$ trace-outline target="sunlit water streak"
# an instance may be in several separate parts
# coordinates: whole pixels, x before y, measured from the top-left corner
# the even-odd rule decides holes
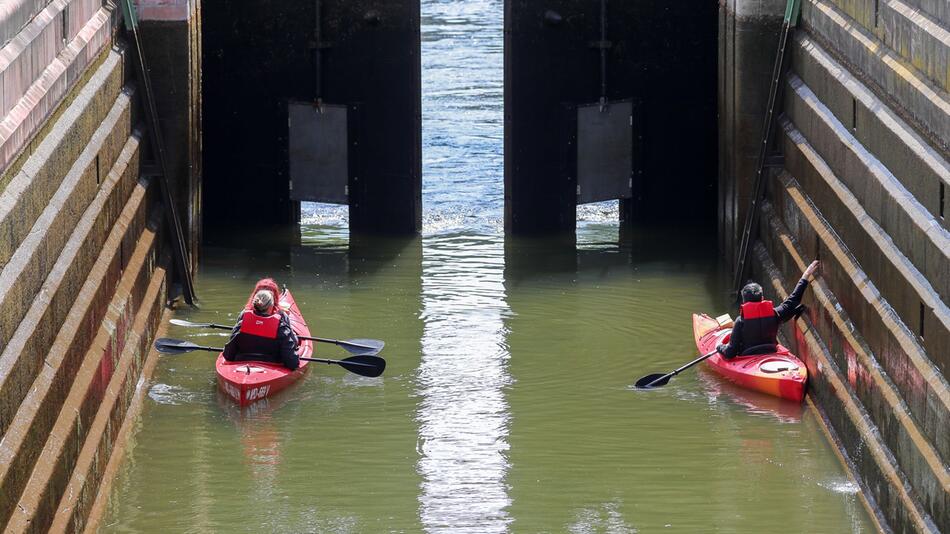
[[[506,487],[509,411],[504,390],[512,381],[507,369],[509,354],[505,345],[503,317],[510,312],[506,304],[502,274],[503,250],[495,239],[472,237],[433,239],[423,251],[423,320],[425,324],[417,393],[422,398],[416,418],[419,423],[419,470],[423,478],[420,496],[420,519],[428,532],[505,532],[510,519],[506,509],[510,502]]]
[[[501,231],[502,131],[502,50],[501,25],[502,1],[426,2],[422,11],[424,181],[424,230],[422,275],[424,332],[418,382],[419,471],[423,478],[420,496],[420,521],[428,532],[505,532],[510,521],[507,511],[510,502],[506,486],[509,412],[504,390],[510,383],[503,317],[510,312],[505,301],[503,242],[496,237]],[[464,120],[464,134],[460,135],[459,120]],[[465,236],[451,235],[464,230]]]

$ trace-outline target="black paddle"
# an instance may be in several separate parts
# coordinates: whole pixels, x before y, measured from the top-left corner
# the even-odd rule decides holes
[[[345,369],[356,374],[369,377],[378,377],[384,372],[386,365],[385,360],[379,356],[368,354],[362,354],[341,360],[335,360],[303,357],[299,357],[300,360],[339,365]],[[154,346],[158,352],[168,354],[180,354],[198,350],[213,352],[222,352],[221,348],[198,345],[187,341],[167,338],[160,338],[155,341]]]
[[[359,355],[374,355],[381,351],[386,344],[381,340],[367,339],[340,340],[306,336],[298,336],[299,339],[333,344],[337,345],[351,353]],[[232,330],[232,326],[210,323],[198,323],[180,319],[171,319],[170,322],[175,325],[186,327],[201,327],[228,330]]]
[[[635,384],[636,389],[650,389],[666,385],[672,377],[714,355],[716,350],[704,355],[669,373],[665,374],[656,373],[645,376],[638,380]]]

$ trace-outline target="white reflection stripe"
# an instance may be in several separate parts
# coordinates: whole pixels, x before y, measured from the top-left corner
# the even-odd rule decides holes
[[[428,239],[423,243],[423,316],[425,323],[422,345],[423,355],[419,370],[418,393],[422,399],[417,414],[419,425],[419,471],[423,480],[419,498],[421,523],[428,532],[506,532],[511,521],[507,509],[511,502],[507,492],[509,408],[503,390],[511,383],[507,365],[506,333],[502,319],[509,312],[503,285],[503,243],[499,237],[470,238]]]

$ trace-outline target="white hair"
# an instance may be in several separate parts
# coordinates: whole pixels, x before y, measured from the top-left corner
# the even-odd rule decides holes
[[[259,313],[266,313],[274,306],[274,294],[269,290],[259,290],[255,295],[253,299],[253,306],[255,311]]]

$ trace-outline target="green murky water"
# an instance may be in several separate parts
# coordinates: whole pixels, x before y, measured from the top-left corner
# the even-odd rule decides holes
[[[290,287],[316,336],[384,338],[388,368],[382,379],[360,378],[334,366],[314,366],[302,382],[273,399],[242,412],[216,392],[210,352],[163,358],[155,371],[136,436],[113,490],[103,532],[570,532],[866,532],[872,528],[853,484],[849,482],[812,411],[736,389],[702,369],[677,378],[664,389],[643,394],[629,387],[642,374],[669,370],[694,357],[690,313],[725,309],[724,289],[705,240],[687,231],[658,231],[618,237],[616,226],[591,224],[581,229],[577,248],[546,241],[506,242],[498,235],[450,233],[403,241],[376,240],[347,242],[339,234],[306,227],[302,244],[269,250],[207,249],[198,284],[204,307],[176,314],[194,321],[232,322],[256,279],[271,274]],[[220,333],[170,328],[169,335],[216,345],[225,340]],[[321,346],[318,355],[332,358],[346,355],[333,346]]]

